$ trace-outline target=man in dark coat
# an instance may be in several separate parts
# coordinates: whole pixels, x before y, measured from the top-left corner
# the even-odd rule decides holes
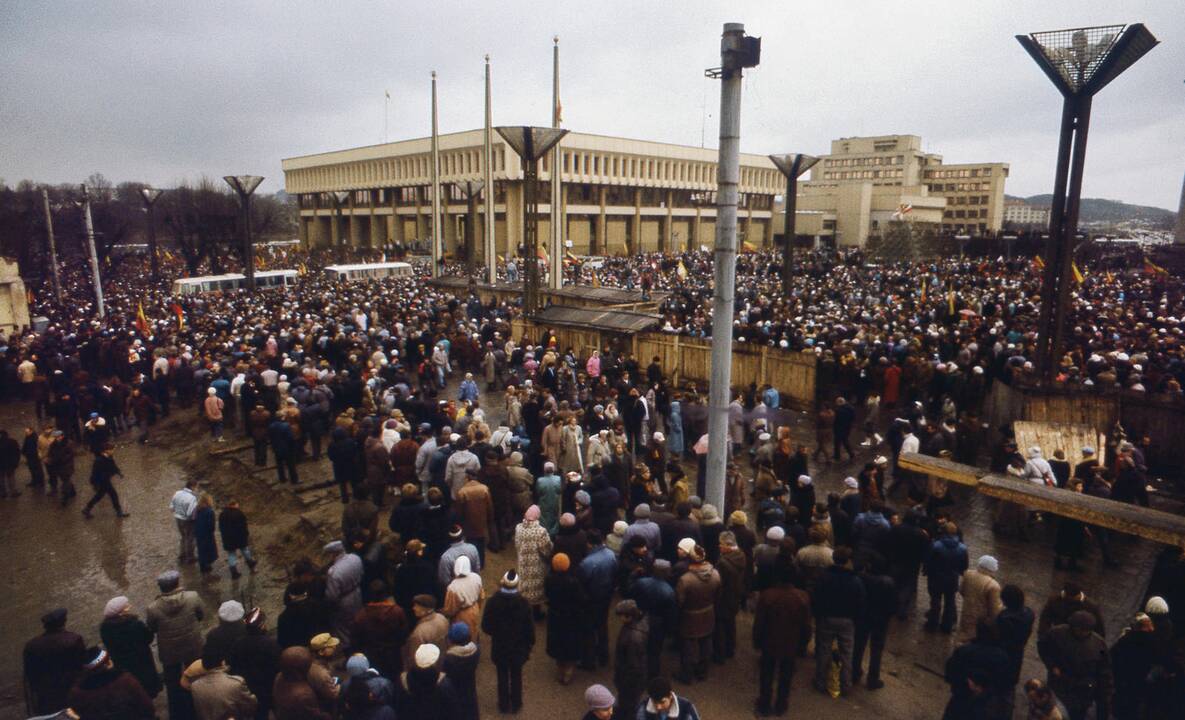
[[[904,518],[899,514],[894,514],[891,519],[891,527],[887,540],[886,550],[889,574],[893,580],[897,593],[897,613],[900,620],[906,620],[915,603],[919,572],[932,544],[928,535],[921,526],[921,513],[911,510],[906,512]]]
[[[293,484],[299,484],[299,479],[296,468],[296,462],[299,450],[290,424],[277,414],[268,426],[268,440],[271,445],[276,463],[278,480],[282,484],[290,481]]]
[[[1032,633],[1035,618],[1032,610],[1025,605],[1025,594],[1019,586],[1005,585],[1001,592],[1001,598],[1004,608],[996,615],[995,626],[1000,644],[1009,658],[1009,670],[1007,679],[1012,689],[1018,684],[1023,663],[1025,648]],[[1008,691],[1007,695],[1011,697],[1013,691]]]
[[[410,630],[404,610],[396,603],[386,584],[377,578],[371,582],[368,588],[370,600],[354,615],[351,636],[355,640],[352,651],[364,654],[384,678],[397,678],[403,670],[402,647]]]
[[[793,566],[788,558],[779,560],[774,573],[774,585],[761,591],[758,596],[753,625],[753,645],[760,653],[759,695],[756,701],[756,712],[763,715],[772,711],[782,714],[787,710],[789,693],[798,649],[810,632],[811,604],[808,596],[792,584]],[[777,678],[776,699],[774,693],[774,678],[776,674]]]
[[[259,467],[266,466],[269,423],[270,424],[272,415],[262,402],[256,404],[247,419],[247,426],[253,442],[254,458],[254,464]]]
[[[958,720],[971,717],[1006,717],[1011,716],[1002,711],[994,715],[983,713],[982,706],[989,705],[1003,709],[1011,705],[1004,696],[1008,687],[1008,657],[999,644],[993,624],[982,618],[977,625],[975,639],[955,649],[945,664],[945,678],[951,689],[951,698],[943,716],[944,720]]]
[[[266,624],[266,618],[261,608],[252,608],[245,617],[246,634],[233,643],[228,659],[230,673],[242,677],[258,701],[254,720],[266,720],[273,705],[273,683],[278,670],[279,657],[281,652],[279,644],[268,635]]]
[[[885,573],[883,557],[873,554],[863,560],[863,570],[860,575],[867,599],[863,615],[857,620],[853,658],[852,682],[858,682],[863,674],[863,659],[865,648],[870,645],[868,673],[866,686],[871,691],[885,686],[880,676],[881,658],[885,647],[890,620],[897,611],[897,593],[892,578]]]
[[[348,503],[350,487],[357,490],[361,481],[358,465],[358,449],[357,442],[352,438],[344,427],[338,426],[333,429],[327,454],[331,462],[334,480],[338,484],[342,503]]]
[[[107,651],[94,646],[85,652],[85,671],[78,682],[62,700],[81,718],[119,718],[123,720],[148,720],[156,717],[152,701],[132,674],[115,667]]]
[[[481,631],[491,636],[491,658],[496,667],[498,707],[501,713],[518,713],[522,706],[522,667],[529,658],[535,641],[535,633],[530,604],[518,593],[519,577],[513,568],[502,577],[500,590],[486,601],[481,623]]]
[[[1057,625],[1038,640],[1038,652],[1049,673],[1048,685],[1065,705],[1072,720],[1084,719],[1093,705],[1096,710],[1096,717],[1109,718],[1114,688],[1111,658],[1105,641],[1094,631],[1095,619],[1088,611],[1078,610],[1071,615],[1068,624]]]
[[[21,493],[17,487],[15,479],[16,470],[19,466],[21,457],[21,446],[15,439],[11,438],[5,430],[0,430],[0,497],[18,497]]]
[[[23,653],[24,676],[28,695],[29,713],[36,715],[50,714],[65,708],[67,693],[81,672],[86,661],[86,646],[81,636],[65,629],[68,612],[63,608],[59,608],[45,614],[41,620],[45,632],[26,643]]]
[[[827,676],[831,662],[833,641],[838,651],[841,669],[840,676],[841,692],[845,694],[849,690],[852,674],[852,654],[856,621],[865,614],[867,600],[864,586],[852,568],[852,554],[848,548],[842,546],[833,552],[833,565],[825,570],[818,583],[812,603],[816,629],[816,668],[815,687],[824,692],[827,688]]]
[[[112,483],[113,477],[123,475],[112,457],[113,447],[107,444],[94,459],[90,481],[95,492],[84,508],[82,514],[88,519],[92,518],[91,511],[104,497],[110,497],[118,518],[128,517],[129,514],[122,509],[118,495]]]
[[[251,572],[254,572],[257,562],[254,557],[249,546],[249,534],[248,521],[237,500],[229,499],[218,517],[218,526],[223,546],[226,553],[232,579],[237,579],[242,575],[237,565],[240,552]]]
[[[152,653],[152,645],[155,634],[145,623],[132,612],[130,603],[126,596],[117,596],[108,602],[104,610],[104,619],[100,625],[100,637],[115,666],[132,674],[150,698],[158,695],[163,686]]]
[[[613,663],[614,683],[617,693],[613,714],[614,720],[633,720],[640,700],[645,692],[648,660],[648,621],[634,600],[625,599],[619,602],[614,612],[623,622],[617,638]]]
[[[721,579],[721,588],[715,615],[716,622],[714,636],[714,661],[720,664],[734,656],[736,645],[736,619],[748,590],[747,583],[747,559],[744,553],[738,548],[735,535],[729,530],[719,534],[719,557],[715,567]]]
[[[928,578],[927,587],[930,597],[930,608],[927,614],[926,628],[931,630],[939,628],[945,633],[952,633],[957,617],[955,598],[961,576],[967,570],[969,561],[966,546],[958,539],[958,527],[953,523],[947,523],[940,538],[934,542],[924,564],[924,569]]]

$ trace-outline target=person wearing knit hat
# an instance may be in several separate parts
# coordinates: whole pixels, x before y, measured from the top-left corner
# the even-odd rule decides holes
[[[539,506],[533,504],[528,508],[524,514],[524,520],[529,521],[538,521],[541,515],[541,512]]]
[[[435,667],[441,655],[439,647],[434,644],[426,643],[419,646],[414,654],[414,659],[415,667],[423,670],[427,670]]]
[[[696,543],[694,539],[689,537],[684,537],[677,544],[677,550],[680,555],[686,557],[690,557],[696,548]]]
[[[858,480],[854,477],[849,476],[844,479],[844,484],[845,488],[855,490],[859,490],[859,484]]]
[[[561,528],[570,528],[576,526],[576,518],[574,514],[570,513],[563,513],[560,517],[559,523]]]
[[[562,686],[570,683],[577,663],[583,659],[586,645],[591,639],[592,635],[588,626],[588,600],[579,574],[570,570],[572,565],[570,557],[565,552],[557,552],[552,558],[552,572],[546,579],[544,585],[548,605],[547,620],[547,653],[557,664],[557,678]]]
[[[589,711],[585,716],[583,720],[609,720],[612,716],[615,703],[615,698],[610,690],[601,684],[594,684],[587,688],[584,694],[584,698]]]
[[[616,520],[613,525],[612,531],[605,539],[605,544],[615,555],[620,556],[622,550],[624,546],[624,539],[628,524],[622,520]]]
[[[1167,615],[1170,611],[1169,606],[1165,599],[1159,596],[1152,596],[1147,602],[1145,606],[1145,612],[1150,616],[1160,616]]]
[[[589,493],[584,490],[579,490],[574,495],[574,499],[577,505],[583,507],[587,507],[591,506],[591,498]]]
[[[504,574],[500,582],[500,589],[487,600],[481,622],[481,630],[490,636],[490,656],[496,668],[498,707],[501,713],[518,713],[522,706],[522,668],[529,658],[535,641],[535,628],[530,604],[519,590],[521,579],[514,568]]]
[[[999,569],[998,561],[992,555],[983,555],[977,560],[975,568],[967,570],[963,575],[959,589],[963,602],[958,624],[959,637],[962,642],[969,642],[976,637],[977,625],[980,621],[993,622],[1003,607],[1000,584],[995,576]]]
[[[781,526],[775,525],[767,530],[765,535],[767,543],[773,545],[780,544],[785,537],[785,530]]]
[[[104,618],[99,627],[100,637],[116,666],[127,671],[136,678],[150,698],[156,697],[162,688],[161,678],[153,658],[152,644],[154,633],[147,627],[146,623],[135,614],[127,597],[118,596],[108,601],[104,609]]]
[[[729,514],[728,520],[728,524],[730,527],[735,526],[743,526],[747,525],[747,514],[741,510],[735,510]]]
[[[447,637],[448,641],[452,646],[456,646],[468,644],[471,638],[471,634],[469,626],[463,622],[455,622],[450,625]]]

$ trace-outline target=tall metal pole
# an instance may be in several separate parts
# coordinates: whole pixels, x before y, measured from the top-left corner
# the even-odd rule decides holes
[[[241,194],[242,203],[244,230],[243,240],[244,244],[244,271],[248,291],[253,293],[256,289],[255,274],[255,261],[253,243],[251,233],[250,201],[251,197],[250,193]]]
[[[796,191],[798,162],[796,158],[792,166],[792,172],[787,177],[786,193],[784,203],[784,243],[782,257],[782,284],[784,297],[789,297],[792,291],[793,270],[792,266],[793,244],[795,237],[796,203]]]
[[[1076,107],[1075,99],[1070,95],[1064,99],[1053,195],[1051,201],[1049,236],[1046,246],[1046,255],[1042,281],[1041,298],[1042,302],[1038,317],[1037,363],[1040,376],[1047,380],[1052,379],[1055,362],[1052,357],[1054,328],[1055,301],[1058,296],[1058,273],[1061,267],[1060,254],[1063,243],[1062,232],[1071,152],[1073,143]]]
[[[62,296],[60,278],[52,216],[48,192],[47,188],[42,188],[42,196],[44,207],[51,268],[51,279],[56,302],[62,303]]]
[[[735,58],[740,49],[744,35],[744,25],[740,23],[725,23],[721,42],[722,72],[718,164],[717,215],[714,255],[714,285],[708,435],[707,484],[705,502],[723,508],[726,470],[728,459],[728,411],[731,389],[732,325],[734,313],[738,199],[742,73],[740,65]]]
[[[87,187],[84,183],[81,187],[83,199],[83,208],[86,236],[89,256],[98,317],[105,318],[105,308],[101,284],[100,272],[95,243],[90,199]]]
[[[550,217],[551,230],[549,246],[549,289],[562,289],[564,282],[563,268],[564,246],[564,220],[562,192],[562,155],[560,145],[558,142],[552,150],[550,178],[551,182]],[[553,128],[559,128],[561,124],[561,116],[558,36],[554,36],[553,42]]]
[[[1051,377],[1055,374],[1063,351],[1067,311],[1070,301],[1070,290],[1074,281],[1073,264],[1074,251],[1077,244],[1077,229],[1087,141],[1092,100],[1091,96],[1077,97],[1075,117],[1076,122],[1074,145],[1070,165],[1070,175],[1065,214],[1064,214],[1060,241],[1058,301],[1055,310],[1049,373]]]
[[[1185,245],[1185,180],[1183,180],[1178,213],[1174,234],[1174,243],[1180,245]]]
[[[438,123],[437,89],[436,72],[432,70],[431,77],[431,123],[432,127],[431,152],[432,214],[432,227],[431,276],[435,278],[440,276],[440,266],[442,255],[442,235],[440,185],[440,167]]]
[[[494,188],[492,170],[492,122],[491,77],[489,55],[485,55],[485,119],[483,157],[484,185],[484,215],[485,219],[484,250],[487,282],[495,285],[497,278],[497,260],[495,238]]]
[[[524,243],[525,265],[524,292],[524,313],[528,316],[534,315],[539,309],[539,288],[540,284],[538,254],[538,162],[534,157],[532,136],[529,131],[524,138],[523,166],[524,200]]]

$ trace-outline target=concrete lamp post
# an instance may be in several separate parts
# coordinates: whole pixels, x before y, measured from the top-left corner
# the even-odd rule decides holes
[[[1048,381],[1055,377],[1063,343],[1066,315],[1073,275],[1071,267],[1073,245],[1077,232],[1086,145],[1093,96],[1159,43],[1143,24],[1077,28],[1017,35],[1016,39],[1033,58],[1063,96],[1063,108],[1041,297],[1036,358],[1041,377]]]
[[[154,204],[164,191],[146,186],[139,190],[147,214],[148,226],[148,242],[150,258],[151,274],[154,282],[159,282],[160,277],[154,211]]]
[[[349,192],[338,190],[330,193],[334,206],[336,212],[333,220],[339,240],[334,249],[339,262],[345,262],[345,249],[349,242],[349,233],[342,234],[341,220],[343,215],[343,209],[349,197]]]
[[[519,126],[499,126],[494,129],[521,158],[524,187],[523,219],[524,235],[523,246],[525,270],[523,302],[524,313],[533,316],[540,308],[540,275],[538,261],[538,160],[557,144],[568,131],[558,128]],[[559,263],[560,258],[550,258],[553,264]]]
[[[254,292],[256,288],[255,281],[255,261],[251,233],[250,210],[250,197],[265,177],[249,175],[229,176],[222,178],[239,194],[243,216],[243,240],[244,270],[248,292]]]
[[[800,153],[778,155],[768,155],[771,160],[787,180],[784,208],[785,212],[782,281],[784,294],[788,296],[791,291],[793,242],[795,238],[796,200],[797,182],[799,178],[819,162],[820,158]]]

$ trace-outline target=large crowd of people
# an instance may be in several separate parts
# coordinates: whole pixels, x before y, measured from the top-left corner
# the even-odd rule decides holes
[[[770,255],[745,253],[738,262],[736,340],[818,353],[821,398],[812,446],[796,438],[776,387],[742,387],[729,407],[729,464],[723,507],[706,503],[706,405],[696,387],[674,386],[661,363],[610,347],[580,356],[549,331],[512,338],[516,306],[435,289],[418,276],[348,284],[319,274],[329,256],[280,252],[268,264],[298,264],[307,271],[295,288],[176,297],[149,282],[140,257],[108,268],[106,318],[96,318],[84,274],[66,269],[67,303],[38,297],[33,309],[47,324],[0,338],[0,395],[30,402],[40,425],[0,440],[2,494],[17,495],[27,467],[29,487],[71,506],[76,466],[87,468],[95,492],[82,511],[88,519],[105,497],[122,518],[113,445],[117,438],[152,443],[155,422],[175,411],[193,414],[219,443],[230,433],[251,439],[256,466],[273,461],[281,484],[308,482],[307,461],[327,456],[343,507],[339,537],[291,569],[273,634],[263,611],[228,600],[206,635],[202,606],[178,570],[196,564],[201,582],[216,582],[219,544],[233,578],[256,569],[245,512],[188,482],[169,502],[179,539],[178,564],[158,577],[160,595],[139,617],[124,596],[107,601],[99,646],[66,629],[66,610],[50,610],[24,655],[31,713],[152,718],[152,697],[166,690],[170,718],[478,718],[477,665],[485,654],[497,668],[497,706],[502,713],[523,712],[522,667],[540,649],[555,662],[557,682],[568,685],[580,670],[604,681],[584,693],[589,718],[698,718],[694,702],[670,684],[694,687],[750,640],[760,655],[758,697],[740,700],[761,715],[784,715],[799,659],[813,654],[813,687],[832,696],[885,686],[880,663],[894,625],[910,621],[922,575],[929,602],[923,626],[962,641],[946,663],[947,718],[1010,718],[1021,686],[1030,718],[1172,717],[1185,693],[1185,570],[1109,645],[1098,606],[1071,580],[1036,613],[996,557],[973,554],[952,516],[946,486],[896,467],[902,451],[949,457],[1035,482],[1146,505],[1147,443],[1118,441],[1102,462],[1077,464],[985,434],[979,413],[988,388],[1030,373],[1039,279],[1023,260],[871,265],[857,254],[804,256],[792,295],[784,296]],[[1185,374],[1181,280],[1156,274],[1087,271],[1070,317],[1074,326],[1058,380],[1180,397]],[[660,291],[664,331],[710,335],[710,257],[689,253],[608,260],[598,269],[572,267],[585,283]],[[1070,568],[1084,562],[1091,541],[1113,562],[1105,530],[1061,520],[1051,559]],[[854,441],[870,460],[835,493],[817,492],[812,475],[854,456]],[[1025,535],[1034,521],[1027,509],[1004,504],[995,516],[997,531]],[[1047,678],[1022,677],[1023,652],[1034,637]],[[511,558],[513,569],[495,578],[486,570],[489,553]],[[753,637],[737,638],[737,616],[753,613]]]

